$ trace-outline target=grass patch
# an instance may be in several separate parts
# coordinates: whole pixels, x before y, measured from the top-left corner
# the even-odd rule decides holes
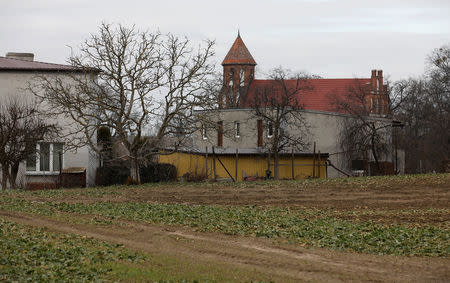
[[[119,244],[112,244],[81,236],[48,232],[44,229],[31,227],[0,219],[0,281],[11,282],[113,282],[121,281],[134,282],[240,282],[253,282],[254,278],[270,281],[272,277],[255,271],[223,265],[194,261],[178,256],[171,256],[130,251]]]
[[[383,225],[371,222],[353,222],[331,217],[321,211],[271,207],[241,206],[216,206],[169,204],[160,204],[125,202],[121,203],[101,202],[89,204],[71,203],[33,202],[27,200],[15,198],[5,198],[1,200],[3,209],[48,215],[58,213],[81,214],[96,215],[113,219],[122,219],[169,225],[180,225],[194,228],[199,231],[219,232],[232,235],[241,235],[274,238],[284,238],[291,241],[303,243],[309,246],[366,253],[416,256],[433,256],[446,257],[450,254],[449,230],[444,228],[429,226],[411,227],[404,225]],[[312,215],[315,211],[319,215]]]
[[[119,264],[127,262],[137,263],[145,260],[145,256],[139,253],[131,252],[125,249],[121,245],[117,245],[69,234],[50,233],[41,228],[33,228],[0,219],[0,281],[12,281],[53,282],[73,282],[96,281],[104,278],[113,270],[108,267],[108,263],[115,262]]]

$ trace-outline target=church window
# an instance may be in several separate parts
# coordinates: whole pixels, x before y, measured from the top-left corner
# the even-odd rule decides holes
[[[231,68],[229,73],[229,77],[230,81],[233,81],[234,77],[234,68]]]
[[[245,84],[245,71],[246,70],[242,69],[240,71],[240,86],[244,86]]]

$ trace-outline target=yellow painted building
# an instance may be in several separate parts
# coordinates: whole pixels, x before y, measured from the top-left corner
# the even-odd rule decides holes
[[[219,178],[230,178],[230,176],[238,181],[242,181],[247,179],[262,178],[266,177],[266,171],[268,168],[268,159],[267,154],[231,153],[218,153],[214,154],[205,152],[201,153],[197,152],[175,152],[170,154],[163,154],[159,155],[159,162],[173,164],[177,169],[177,174],[179,179],[188,173],[193,175],[210,179]],[[327,178],[327,162],[328,154],[320,154],[320,159],[318,154],[314,154],[297,153],[295,154],[282,154],[279,159],[279,179],[302,179],[315,177],[318,178]],[[270,164],[270,168],[273,177],[274,164],[272,158]]]

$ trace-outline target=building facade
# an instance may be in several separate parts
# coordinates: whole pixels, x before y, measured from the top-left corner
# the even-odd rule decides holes
[[[31,156],[25,161],[20,166],[16,182],[19,187],[26,188],[54,188],[59,186],[58,182],[61,182],[61,176],[64,172],[66,178],[72,178],[68,183],[75,182],[78,184],[90,186],[95,184],[95,175],[98,162],[95,154],[86,146],[69,150],[66,145],[68,139],[75,137],[69,137],[63,138],[55,138],[51,140],[44,140],[36,144],[36,154]],[[68,65],[64,65],[40,62],[34,60],[34,55],[30,53],[9,53],[4,57],[0,57],[0,97],[2,101],[6,101],[10,98],[15,98],[31,103],[35,103],[35,98],[33,93],[29,90],[29,86],[34,84],[37,76],[42,76],[60,78],[64,81],[70,83],[70,78],[68,74],[81,76],[85,74],[79,69]],[[69,117],[65,115],[59,115],[52,123],[56,122],[63,132],[69,129],[71,122]],[[96,76],[96,72],[92,72],[90,76]]]
[[[348,158],[341,145],[341,140],[346,121],[355,119],[355,114],[339,106],[339,100],[342,105],[356,104],[367,112],[361,114],[375,123],[383,125],[381,130],[388,148],[379,159],[383,162],[392,163],[391,119],[388,114],[389,100],[386,86],[383,82],[383,72],[379,70],[372,70],[370,77],[362,78],[325,79],[321,78],[307,78],[302,81],[309,86],[300,91],[294,97],[304,120],[308,126],[306,130],[298,127],[288,122],[283,127],[283,131],[291,131],[304,136],[307,146],[303,148],[302,153],[320,152],[329,154],[329,164],[333,165],[328,169],[328,177],[338,177],[352,173],[352,163]],[[194,143],[197,150],[202,151],[213,146],[225,151],[231,151],[238,149],[243,151],[263,153],[268,151],[268,145],[273,137],[273,125],[255,114],[254,107],[255,99],[263,90],[271,89],[273,97],[280,97],[280,91],[276,88],[276,80],[255,78],[255,69],[256,63],[239,34],[222,63],[223,69],[223,88],[218,99],[217,110],[198,113],[204,116],[210,116],[214,121],[203,126],[201,131],[197,132],[194,138]],[[285,79],[282,84],[288,86],[296,84],[296,80]],[[364,157],[369,162],[373,160],[373,156],[368,155]],[[359,98],[353,101],[353,97]],[[289,146],[286,150],[290,151]]]

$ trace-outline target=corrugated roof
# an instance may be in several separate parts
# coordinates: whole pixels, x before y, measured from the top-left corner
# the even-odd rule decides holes
[[[58,64],[35,61],[30,61],[4,57],[0,56],[0,70],[28,71],[73,71],[77,72],[82,71],[86,71],[87,69],[76,67],[69,65]],[[87,70],[94,72],[100,71],[92,68]]]
[[[307,88],[298,92],[297,99],[296,101],[305,109],[337,113],[336,101],[339,100],[346,99],[350,87],[360,85],[365,85],[371,82],[371,78],[364,78],[358,79],[353,78],[349,79],[308,79],[302,82]],[[250,107],[255,102],[254,98],[256,93],[268,89],[276,96],[281,94],[280,84],[273,80],[253,80],[250,86],[245,102],[245,107]],[[285,80],[285,83],[288,88],[296,89],[294,88],[298,80]],[[295,99],[292,103],[295,104]]]
[[[198,154],[202,155],[208,153],[208,155],[213,154],[212,147],[208,147],[207,150],[202,148],[180,148],[176,150],[169,148],[162,149],[162,151],[188,153],[194,154]],[[262,155],[267,154],[267,149],[261,148],[238,148],[238,155]],[[236,148],[231,148],[215,147],[214,153],[218,155],[236,155]],[[309,152],[305,152],[295,151],[294,154],[295,156],[312,157],[313,153]],[[279,153],[282,156],[291,156],[292,154],[291,150],[284,150]],[[319,154],[322,157],[329,157],[329,153],[323,153],[323,152]],[[318,156],[318,153],[315,154]]]
[[[236,64],[255,65],[256,65],[256,63],[249,51],[245,45],[239,34],[238,35],[235,41],[226,56],[222,63],[222,65]]]

